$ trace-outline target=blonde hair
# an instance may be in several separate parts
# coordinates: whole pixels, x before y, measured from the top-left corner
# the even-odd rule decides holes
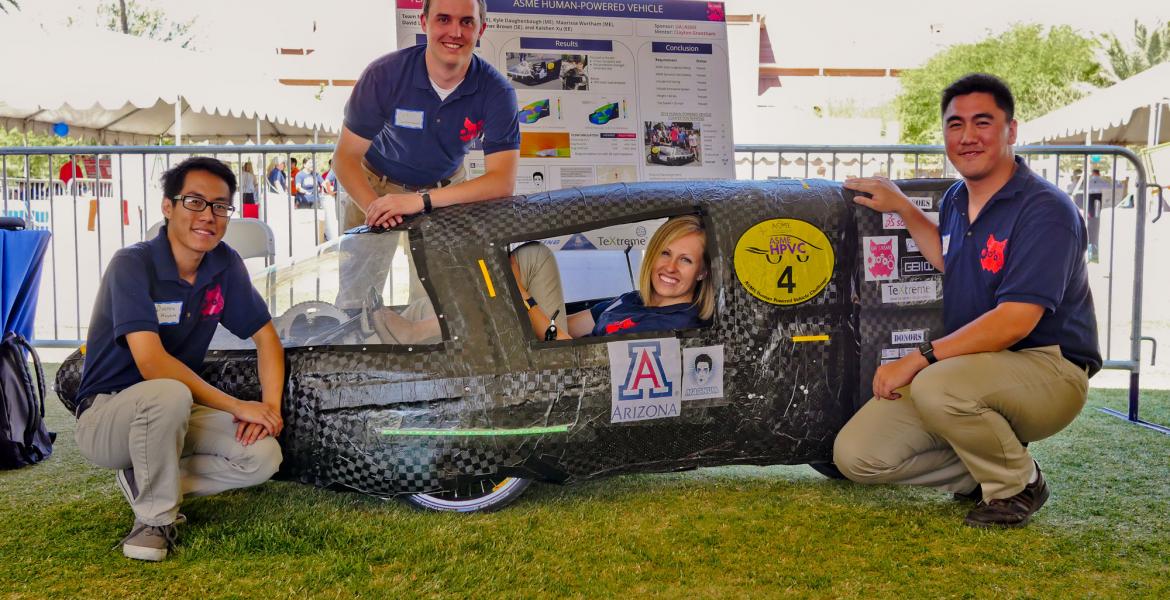
[[[642,262],[639,275],[639,294],[644,304],[649,306],[651,301],[653,264],[665,247],[682,237],[695,233],[700,234],[703,245],[701,278],[696,283],[692,304],[698,308],[700,318],[707,321],[713,316],[715,305],[715,297],[713,280],[710,276],[710,262],[707,250],[707,236],[701,220],[697,215],[685,215],[671,218],[656,231],[648,243]]]

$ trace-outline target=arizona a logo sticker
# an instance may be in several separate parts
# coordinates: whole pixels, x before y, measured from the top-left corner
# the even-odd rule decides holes
[[[679,416],[680,350],[677,338],[612,342],[607,344],[610,361],[612,397],[611,422],[635,421]]]

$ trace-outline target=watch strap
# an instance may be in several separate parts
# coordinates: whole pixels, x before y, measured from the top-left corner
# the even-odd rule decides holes
[[[428,214],[432,213],[433,209],[432,201],[428,191],[423,191],[421,195],[423,203],[423,213]]]
[[[934,364],[938,362],[938,360],[934,353],[934,348],[932,342],[928,340],[919,346],[919,351],[922,356],[926,358],[929,364]]]

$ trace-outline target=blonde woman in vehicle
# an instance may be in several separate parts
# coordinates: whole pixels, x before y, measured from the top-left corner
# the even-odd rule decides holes
[[[590,309],[568,315],[567,330],[558,322],[558,339],[692,328],[701,326],[713,316],[715,299],[706,249],[707,237],[701,221],[695,214],[672,218],[662,225],[649,241],[639,274],[638,289],[599,303]],[[550,296],[558,302],[548,304],[548,310],[565,314],[555,260],[551,260],[551,252],[542,244],[529,244],[518,249],[512,256],[513,272],[519,285],[521,294],[529,308],[529,318],[535,332],[547,330],[549,319],[542,302],[542,295]],[[546,290],[556,287],[549,293],[534,289],[530,295],[526,283],[539,281]],[[532,258],[527,259],[520,251],[531,247]],[[523,268],[538,263],[540,268]],[[547,285],[547,281],[555,281],[555,286]]]

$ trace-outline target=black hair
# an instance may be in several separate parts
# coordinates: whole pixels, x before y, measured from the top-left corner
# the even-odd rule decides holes
[[[544,177],[543,172],[537,171],[532,174],[532,178],[535,178],[536,176],[540,176],[543,181]]]
[[[295,166],[298,165],[298,162],[297,158],[293,157],[292,156],[289,160],[291,164],[291,165]]]
[[[948,106],[955,97],[976,93],[987,93],[993,96],[996,104],[1005,114],[1008,122],[1014,119],[1014,97],[1008,85],[996,76],[984,73],[970,73],[956,80],[943,90],[941,100],[940,113],[945,114]]]
[[[165,197],[172,200],[181,193],[187,174],[192,171],[203,171],[219,178],[227,184],[229,189],[228,198],[233,198],[237,188],[237,180],[230,167],[221,161],[211,157],[192,157],[185,160],[163,173],[161,180],[162,189]]]
[[[713,360],[707,353],[701,353],[696,356],[694,363],[694,366],[697,367],[700,362],[706,362],[709,367],[713,367]]]

